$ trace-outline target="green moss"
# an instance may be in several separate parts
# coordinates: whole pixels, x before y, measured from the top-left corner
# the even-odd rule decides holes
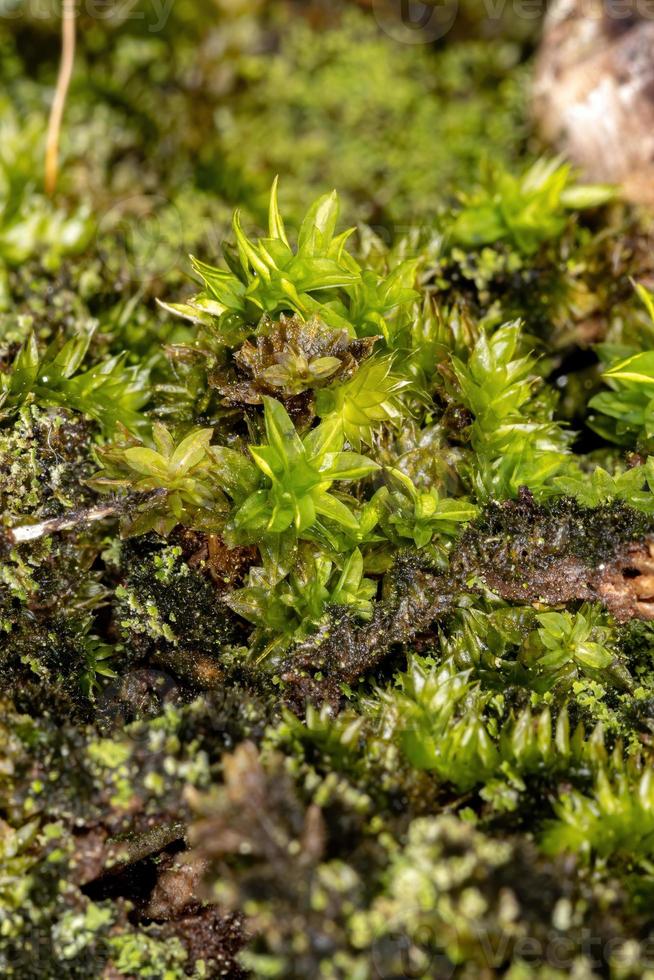
[[[57,197],[41,193],[43,134],[58,58],[59,19],[32,13],[0,25],[0,670],[0,974],[61,980],[265,976],[368,980],[404,975],[560,980],[566,975],[631,980],[651,972],[651,737],[654,725],[651,397],[652,297],[638,282],[650,276],[651,220],[538,153],[525,108],[536,21],[507,8],[498,18],[463,0],[451,30],[432,43],[400,44],[377,4],[179,1],[153,31],[145,4],[122,22],[80,16],[74,77],[66,107]]]
[[[150,980],[175,980],[179,977],[188,958],[188,954],[177,939],[162,940],[149,936],[145,931],[138,934],[127,934],[111,938],[109,942],[112,963],[115,969],[124,975],[146,978]]]

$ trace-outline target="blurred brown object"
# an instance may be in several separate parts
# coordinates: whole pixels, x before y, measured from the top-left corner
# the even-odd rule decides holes
[[[535,116],[543,137],[559,148],[590,180],[623,184],[625,197],[654,206],[654,3],[630,0],[555,0],[548,11],[536,67],[533,98]]]

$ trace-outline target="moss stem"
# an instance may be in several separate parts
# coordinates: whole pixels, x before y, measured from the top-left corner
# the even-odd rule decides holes
[[[58,75],[48,125],[46,141],[45,172],[45,191],[51,197],[56,188],[59,158],[59,140],[66,99],[73,71],[76,35],[75,26],[76,21],[75,0],[62,0],[62,49]]]

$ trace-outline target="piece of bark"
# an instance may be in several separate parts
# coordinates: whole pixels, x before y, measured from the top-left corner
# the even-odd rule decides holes
[[[536,65],[533,94],[534,115],[543,137],[557,147],[593,181],[621,184],[627,199],[654,205],[654,12],[648,16],[645,5],[617,0],[555,0],[546,15],[542,41]]]
[[[654,619],[654,529],[651,518],[618,504],[595,508],[582,508],[566,497],[547,508],[535,504],[528,492],[523,492],[519,500],[490,505],[480,520],[471,525],[464,535],[452,560],[453,572],[462,581],[474,574],[488,588],[505,600],[558,606],[581,600],[602,602],[621,623],[631,618]]]
[[[447,574],[435,574],[424,568],[416,557],[400,556],[390,574],[386,596],[376,603],[371,622],[362,624],[346,613],[334,614],[332,621],[314,636],[290,650],[282,669],[290,707],[301,712],[306,702],[331,703],[336,709],[342,697],[342,684],[351,684],[383,662],[399,646],[408,647],[433,634],[436,625],[452,610],[455,596],[487,589],[508,602],[560,607],[579,601],[600,601],[620,623],[632,619],[654,620],[654,521],[649,517],[620,504],[585,509],[569,498],[561,498],[549,506],[537,505],[525,487],[517,500],[490,504],[478,520],[471,524],[455,547]]]

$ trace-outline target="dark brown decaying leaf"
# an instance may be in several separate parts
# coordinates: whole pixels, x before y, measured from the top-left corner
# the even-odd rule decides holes
[[[584,509],[568,499],[561,499],[550,508],[536,505],[524,490],[519,501],[491,505],[480,520],[468,528],[454,556],[452,566],[459,579],[477,574],[486,586],[505,600],[561,605],[580,600],[601,601],[619,621],[654,618],[654,589],[652,553],[654,538],[650,519],[626,507],[615,505]]]
[[[306,809],[298,802],[291,780],[283,771],[283,759],[277,758],[265,769],[254,742],[244,741],[233,753],[223,758],[224,784],[205,797],[192,793],[189,801],[200,817],[191,829],[190,838],[198,857],[214,868],[218,865],[227,876],[230,859],[247,854],[252,862],[251,881],[258,891],[279,887],[280,878],[284,877],[290,854],[295,854],[295,864],[308,872],[319,861],[324,849],[324,827],[319,808],[313,805]]]
[[[375,607],[371,621],[363,627],[346,613],[335,619],[315,636],[296,647],[287,658],[283,667],[283,678],[289,688],[291,705],[300,709],[308,701],[328,701],[336,705],[342,696],[341,685],[352,683],[379,664],[392,651],[393,645],[406,643],[427,630],[452,607],[454,584],[445,577],[420,567],[416,561],[404,556],[397,560],[385,584],[385,595]]]
[[[297,316],[281,316],[278,320],[266,323],[254,342],[246,341],[233,357],[238,375],[235,381],[216,371],[209,381],[222,393],[226,405],[260,405],[264,395],[285,399],[296,399],[308,390],[350,377],[356,370],[360,362],[370,354],[378,337],[354,339],[344,330],[332,330],[316,317],[306,321]]]

